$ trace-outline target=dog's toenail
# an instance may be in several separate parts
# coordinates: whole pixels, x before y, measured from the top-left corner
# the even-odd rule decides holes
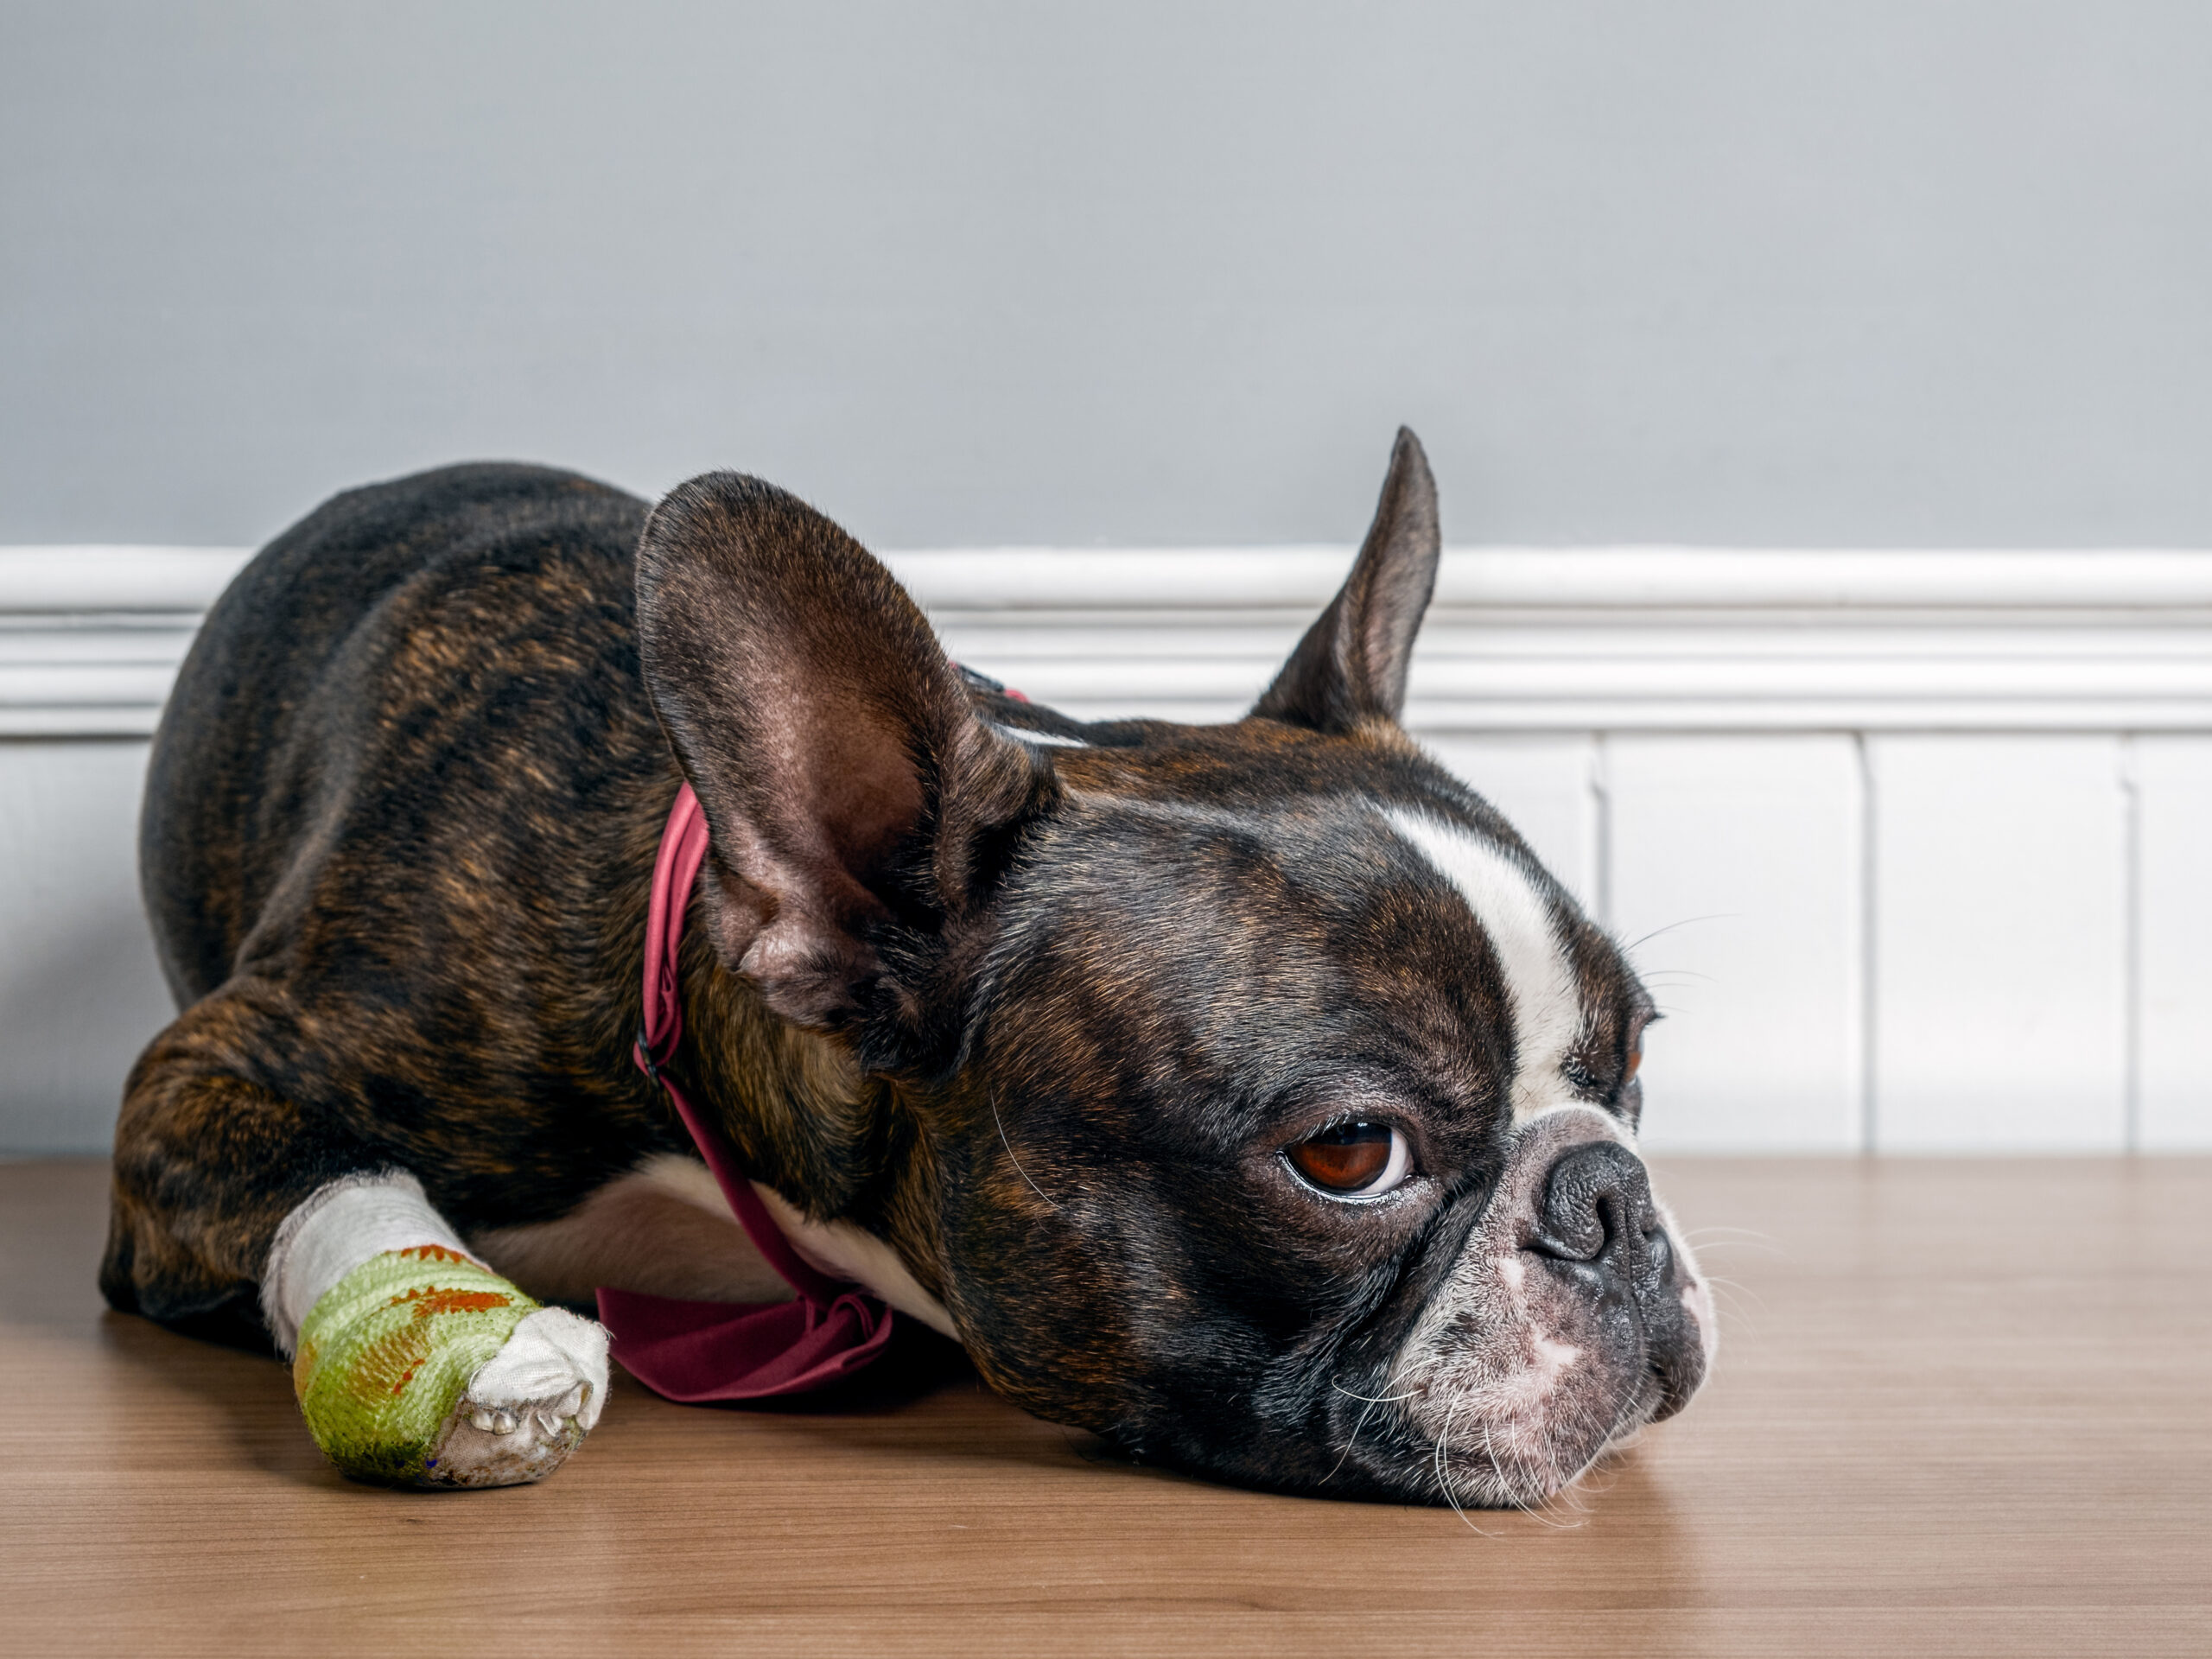
[[[512,1413],[503,1410],[496,1413],[494,1418],[494,1432],[503,1435],[512,1433],[516,1426],[516,1419]]]
[[[480,1408],[473,1413],[470,1420],[474,1427],[480,1431],[489,1432],[493,1428],[494,1415],[489,1409]]]

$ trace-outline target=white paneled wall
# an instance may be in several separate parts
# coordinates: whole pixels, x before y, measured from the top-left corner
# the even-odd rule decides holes
[[[1412,682],[1408,723],[1437,755],[1498,805],[1591,911],[1627,943],[1669,1016],[1649,1043],[1647,1141],[1656,1147],[1752,1151],[2212,1149],[2212,554],[1466,550],[1448,554]],[[242,556],[210,550],[0,549],[0,1151],[99,1145],[130,1058],[167,1014],[136,906],[130,849],[143,741],[197,615]],[[957,656],[1081,717],[1231,718],[1250,700],[1343,575],[1348,550],[934,553],[891,556]]]
[[[0,742],[0,1151],[74,1151],[101,1143],[112,1122],[124,1073],[137,1051],[173,1013],[148,940],[135,877],[136,819],[148,746],[143,739]]]
[[[2212,741],[2192,737],[2145,736],[2132,740],[2129,756],[2136,853],[2130,910],[2134,920],[2135,995],[2132,1027],[2136,1135],[2142,1145],[2212,1150]]]
[[[2120,738],[2072,734],[1883,735],[1868,740],[1873,823],[1873,1000],[1875,1135],[1885,1147],[1946,1151],[1999,1144],[2034,1149],[2123,1146],[2127,1136],[2129,836]]]

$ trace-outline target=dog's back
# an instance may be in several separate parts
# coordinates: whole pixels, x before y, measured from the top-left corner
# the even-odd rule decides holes
[[[645,505],[592,480],[545,468],[477,465],[424,474],[340,495],[264,550],[219,601],[184,665],[154,747],[141,832],[141,880],[162,966],[182,1013],[133,1068],[118,1123],[116,1204],[101,1284],[112,1304],[172,1320],[217,1316],[245,1331],[273,1220],[337,1169],[417,1166],[461,1225],[500,1224],[557,1212],[668,1139],[664,1116],[628,1062],[644,884],[678,774],[639,680],[633,564]]]
[[[658,744],[637,681],[632,557],[645,504],[571,473],[512,464],[467,464],[363,487],[333,499],[260,551],[214,607],[180,674],[153,749],[141,829],[140,865],[148,912],[173,995],[186,1007],[229,979],[280,887],[315,879],[302,865],[308,842],[403,834],[434,802],[413,791],[433,774],[442,795],[475,758],[495,766],[528,727],[537,765],[554,767],[562,752],[588,747],[601,763]]]

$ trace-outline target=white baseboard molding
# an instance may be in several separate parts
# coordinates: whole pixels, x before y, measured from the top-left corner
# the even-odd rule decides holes
[[[2212,550],[1937,551],[1644,549],[1459,549],[1447,552],[1410,685],[1408,724],[1418,731],[2212,731]],[[963,659],[1075,715],[1219,720],[1244,708],[1343,576],[1350,549],[927,551],[886,556]],[[148,734],[200,615],[247,556],[244,550],[88,546],[0,549],[0,737],[118,737]]]
[[[2212,1078],[2199,1057],[2212,973],[2212,552],[1883,552],[1484,549],[1449,552],[1413,674],[1408,725],[1494,803],[1633,953],[1670,1015],[1652,1038],[1647,1143],[1659,1148],[1783,1152],[2212,1149]],[[202,613],[247,555],[237,549],[0,548],[0,1151],[90,1149],[105,1141],[130,1059],[168,1015],[137,908],[131,848],[145,741]],[[1076,715],[1225,720],[1246,708],[1342,579],[1351,549],[921,552],[887,556],[958,658]]]

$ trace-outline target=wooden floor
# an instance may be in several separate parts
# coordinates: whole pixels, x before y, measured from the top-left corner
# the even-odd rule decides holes
[[[1103,1461],[1078,1437],[1027,1418],[957,1376],[913,1397],[814,1413],[727,1412],[669,1406],[620,1378],[603,1422],[577,1459],[543,1486],[470,1495],[398,1494],[348,1485],[321,1462],[276,1364],[102,1312],[91,1281],[104,1222],[104,1168],[92,1163],[0,1165],[0,1653],[695,1654],[1375,1653],[1689,1655],[2212,1653],[2212,1160],[2077,1162],[1674,1161],[1661,1185],[1726,1288],[1724,1350],[1705,1395],[1548,1514],[1477,1514],[1258,1497]]]

